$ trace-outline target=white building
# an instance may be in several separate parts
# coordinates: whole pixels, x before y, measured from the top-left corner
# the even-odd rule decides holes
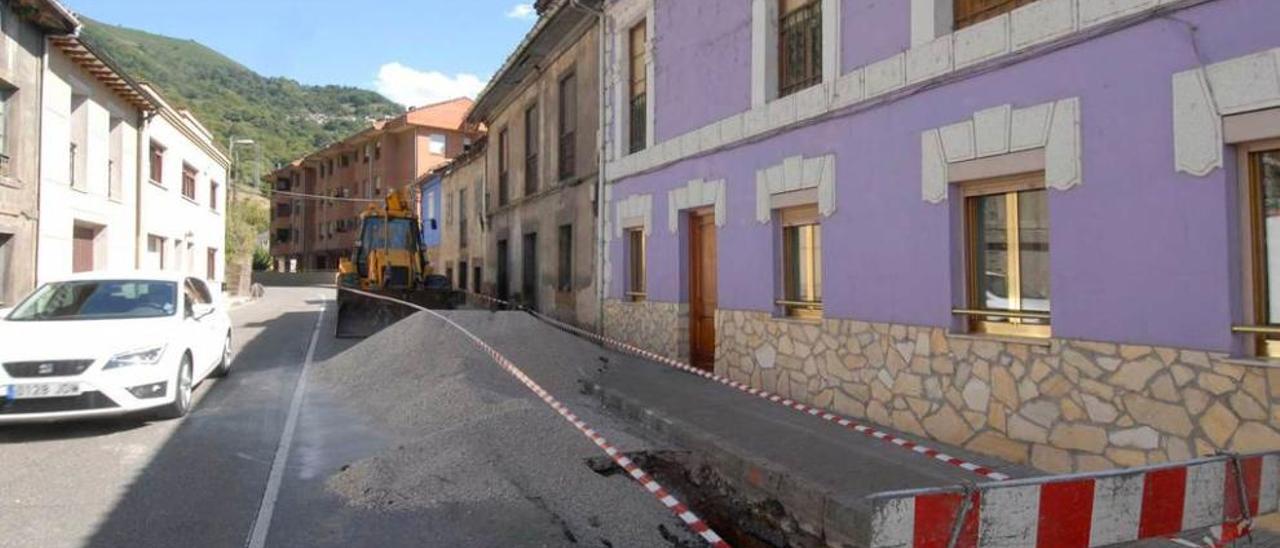
[[[74,272],[113,269],[158,269],[187,272],[217,283],[224,282],[226,187],[229,158],[216,147],[212,134],[187,111],[175,109],[153,87],[132,80],[107,59],[76,37],[51,37],[48,60],[44,70],[43,108],[41,114],[41,179],[37,277],[39,281]]]
[[[51,38],[44,73],[41,124],[41,165],[40,176],[37,281],[76,272],[109,269],[126,270],[136,266],[139,127],[145,113],[156,107],[138,86],[75,38]]]
[[[140,195],[140,217],[137,246],[141,252],[140,267],[150,269],[180,270],[202,276],[214,283],[224,282],[226,219],[229,158],[216,145],[212,133],[187,111],[175,109],[149,85],[142,86],[160,108],[144,125],[143,138],[145,154]]]

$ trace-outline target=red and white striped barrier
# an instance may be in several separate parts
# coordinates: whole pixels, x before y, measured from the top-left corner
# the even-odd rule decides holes
[[[369,297],[397,303],[428,313],[456,329],[487,354],[501,367],[518,380],[603,451],[633,479],[680,519],[688,528],[714,548],[728,548],[729,544],[725,541],[699,517],[624,454],[610,443],[597,431],[591,428],[567,407],[548,392],[507,358],[470,331],[437,312],[415,304],[381,295],[348,288],[340,286],[339,290],[348,291]]]
[[[1280,453],[1242,457],[1218,456],[1179,463],[1099,473],[1036,478],[961,487],[884,493],[870,497],[873,509],[870,546],[878,548],[941,546],[986,547],[1091,547],[1155,538],[1165,538],[1191,531],[1211,529],[1213,545],[1221,545],[1248,535],[1253,516],[1275,512],[1280,492]]]
[[[542,320],[569,332],[597,341],[607,346],[692,374],[717,382],[745,393],[839,425],[865,435],[913,452],[966,470],[990,480],[999,481],[1009,480],[1010,476],[987,467],[966,461],[925,445],[905,439],[825,410],[807,405],[718,375],[712,372],[696,368],[686,363],[603,336],[531,310],[525,309],[529,313]],[[509,308],[517,308],[511,303],[485,295],[470,293],[481,300]]]

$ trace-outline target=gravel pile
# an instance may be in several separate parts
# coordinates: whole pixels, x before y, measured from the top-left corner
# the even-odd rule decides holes
[[[627,478],[599,476],[586,465],[586,460],[601,455],[598,449],[449,325],[422,312],[399,322],[325,362],[315,364],[312,378],[346,397],[342,405],[366,417],[396,441],[378,455],[345,465],[327,480],[328,489],[353,506],[384,511],[455,512],[460,508],[502,508],[496,519],[533,521],[530,531],[553,530],[568,544],[631,546],[697,545],[692,535],[654,499]],[[588,400],[571,389],[596,358],[561,336],[567,336],[520,313],[458,311],[449,313],[466,325],[497,323],[511,328],[511,336],[530,337],[528,353],[505,350],[512,360],[625,450],[650,449],[652,444],[627,433],[627,428],[588,405]],[[564,361],[545,349],[564,344],[576,358]],[[503,334],[477,330],[481,338],[497,337]]]

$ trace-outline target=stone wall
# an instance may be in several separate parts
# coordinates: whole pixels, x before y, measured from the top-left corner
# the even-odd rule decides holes
[[[947,329],[829,319],[819,323],[780,319],[763,312],[720,310],[717,315],[717,373],[812,405],[1052,472],[1085,471],[1181,460],[1223,449],[1244,452],[1280,448],[1280,369],[1229,362],[1226,356],[1197,351],[1054,339],[1038,345],[947,333]],[[644,321],[640,314],[632,314],[628,326]]]
[[[688,359],[687,304],[647,301],[635,302],[610,299],[605,303],[605,333],[608,337],[678,359]]]

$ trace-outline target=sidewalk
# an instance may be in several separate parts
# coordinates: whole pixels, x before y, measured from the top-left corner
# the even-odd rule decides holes
[[[559,377],[574,370],[582,387],[612,410],[679,447],[693,452],[740,492],[758,500],[777,500],[803,528],[833,543],[864,544],[872,510],[865,497],[885,491],[991,481],[985,477],[882,439],[876,438],[701,377],[640,358],[607,349],[519,312],[502,312],[495,315],[458,312],[451,315],[514,358],[542,381],[540,362],[559,362]],[[867,424],[882,431],[1017,478],[1041,475],[1037,471]]]
[[[870,509],[865,499],[875,493],[904,489],[945,486],[992,480],[900,446],[739,391],[710,380],[627,355],[611,352],[609,367],[594,381],[585,383],[589,391],[599,396],[605,405],[679,445],[708,457],[728,480],[763,497],[776,498],[794,516],[830,541],[856,543],[865,538]],[[1028,467],[1014,465],[866,423],[876,429],[1014,477],[1028,477],[1042,474]]]

